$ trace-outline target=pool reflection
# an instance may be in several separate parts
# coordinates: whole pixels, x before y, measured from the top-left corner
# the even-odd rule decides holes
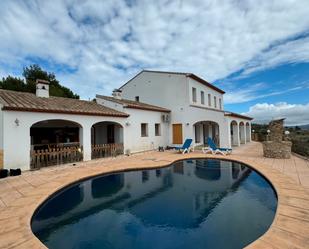
[[[232,213],[239,209],[243,209],[238,203],[231,200],[233,194],[242,202],[244,207],[251,207],[251,201],[258,208],[268,210],[264,216],[265,224],[256,226],[260,229],[255,234],[260,234],[269,226],[275,211],[277,204],[273,190],[265,180],[245,166],[236,162],[200,159],[196,160],[179,161],[166,168],[128,172],[96,177],[74,185],[60,192],[41,206],[34,216],[32,222],[33,232],[48,246],[61,245],[60,239],[63,227],[71,228],[70,232],[78,235],[78,224],[84,220],[109,214],[104,220],[97,218],[101,221],[96,225],[104,230],[109,217],[114,217],[114,223],[107,223],[115,229],[120,225],[118,218],[125,214],[128,219],[138,220],[138,226],[155,229],[159,235],[159,229],[194,231],[198,231],[206,225],[213,225],[212,216],[216,217],[216,223],[218,227],[225,222],[224,213]],[[240,229],[248,227],[243,220],[237,224],[229,225]],[[254,233],[250,233],[249,239],[245,239],[240,243],[244,244],[252,238]],[[239,214],[233,214],[232,222],[239,218]],[[256,218],[262,217],[262,214],[257,214]],[[230,207],[229,211],[222,208]],[[261,192],[265,197],[260,197]],[[130,236],[134,237],[130,230]],[[268,205],[263,202],[267,201]]]

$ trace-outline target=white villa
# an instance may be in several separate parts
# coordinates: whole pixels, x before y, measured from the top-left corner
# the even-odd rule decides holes
[[[4,90],[0,90],[0,168],[20,168],[24,170],[34,169],[51,165],[87,160],[98,158],[158,149],[159,146],[170,146],[181,145],[186,138],[193,138],[194,146],[206,144],[207,137],[211,137],[219,147],[239,146],[251,141],[251,118],[238,114],[224,111],[224,91],[218,88],[192,73],[167,72],[143,70],[138,74],[114,92],[112,97],[108,96],[96,95],[96,101],[87,101],[49,96],[49,82],[37,80],[37,89],[36,94]]]

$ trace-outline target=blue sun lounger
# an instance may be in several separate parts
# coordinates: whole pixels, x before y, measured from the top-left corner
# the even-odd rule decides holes
[[[230,148],[218,148],[211,138],[209,137],[208,136],[207,141],[209,147],[205,148],[203,148],[203,152],[205,153],[210,152],[213,154],[217,154],[218,153],[224,155],[230,154],[232,153],[232,149]]]
[[[192,143],[193,140],[191,139],[186,139],[184,143],[181,147],[173,147],[180,152],[184,153],[183,154],[187,152],[188,154],[190,151],[190,147]]]

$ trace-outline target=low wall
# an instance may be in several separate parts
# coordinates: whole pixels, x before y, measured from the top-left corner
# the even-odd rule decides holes
[[[289,141],[283,141],[279,142],[275,141],[267,141],[263,142],[263,147],[264,157],[273,158],[280,158],[287,159],[291,157],[291,147],[292,143]]]

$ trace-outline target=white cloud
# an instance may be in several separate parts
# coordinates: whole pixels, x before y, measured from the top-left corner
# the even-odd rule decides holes
[[[120,85],[142,68],[179,71],[190,71],[200,75],[211,82],[244,68],[247,73],[284,63],[309,61],[308,37],[301,38],[296,41],[281,42],[307,31],[309,26],[309,1],[289,0],[237,1],[233,0],[221,1],[204,0],[184,1],[174,1],[160,0],[151,2],[142,0],[130,1],[121,0],[91,1],[72,0],[36,1],[11,1],[0,1],[0,65],[6,65],[1,73],[13,71],[28,63],[32,57],[42,59],[51,63],[73,68],[73,71],[65,71],[58,76],[63,82],[84,97],[93,97],[96,92],[108,94],[110,90]],[[246,91],[244,95],[253,95]]]
[[[298,125],[309,124],[309,103],[305,104],[289,104],[285,102],[282,102],[274,104],[264,103],[259,103],[254,105],[250,107],[249,111],[242,114],[250,116],[255,118],[253,122],[258,123],[268,123],[270,120],[280,118],[286,118],[285,123],[287,125]]]
[[[265,83],[258,83],[247,86],[243,86],[242,88],[230,89],[224,96],[224,103],[226,104],[230,104],[243,103],[267,97],[274,96],[291,92],[303,89],[309,88],[309,86],[307,82],[302,82],[304,83],[299,83],[298,86],[293,87],[284,89],[285,90],[273,90],[269,89],[269,86]]]

